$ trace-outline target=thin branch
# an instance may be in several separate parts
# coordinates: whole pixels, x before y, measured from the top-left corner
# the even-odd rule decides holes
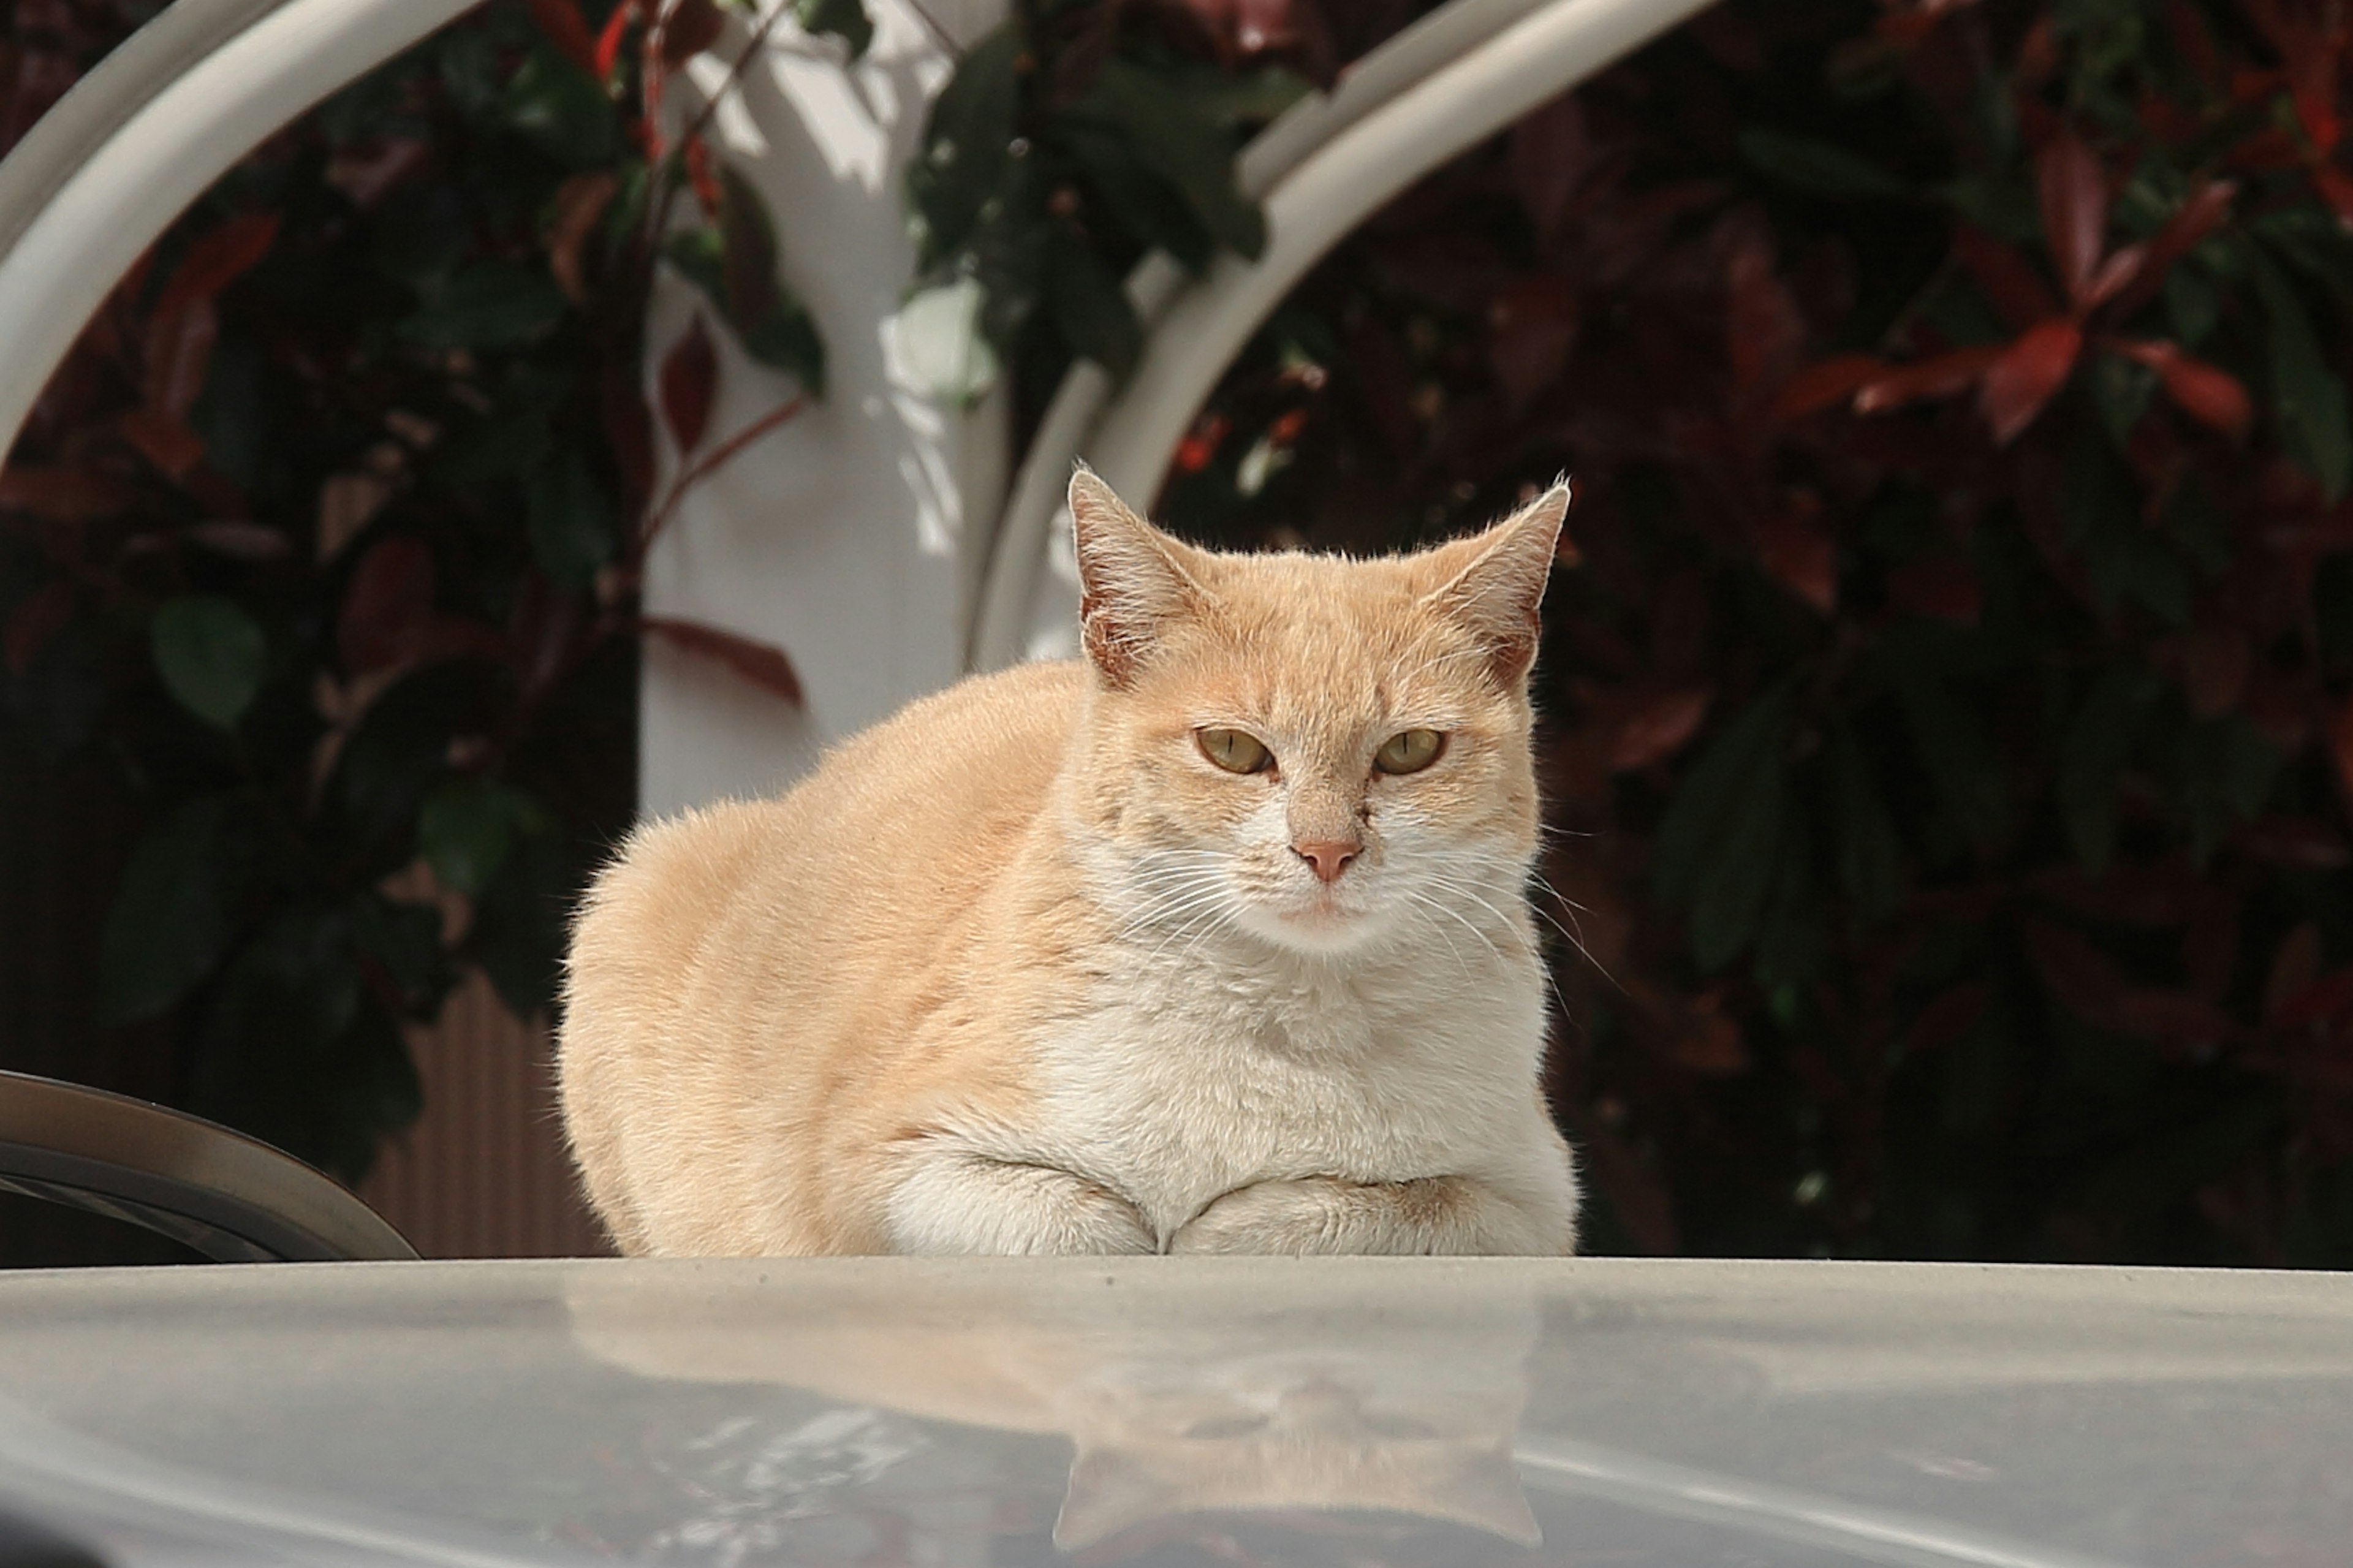
[[[749,425],[680,470],[640,531],[638,549],[641,553],[671,521],[688,490],[737,456],[741,451],[802,412],[807,398],[797,395]]]

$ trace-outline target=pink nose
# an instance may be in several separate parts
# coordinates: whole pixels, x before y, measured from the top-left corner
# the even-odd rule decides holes
[[[1336,841],[1313,841],[1293,845],[1295,853],[1310,863],[1319,879],[1328,884],[1334,882],[1361,852],[1361,845]]]

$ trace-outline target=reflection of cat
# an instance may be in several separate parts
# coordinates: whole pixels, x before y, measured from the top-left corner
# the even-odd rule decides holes
[[[1148,1292],[1115,1286],[1099,1272],[1014,1279],[934,1292],[838,1278],[798,1276],[788,1292],[725,1272],[682,1314],[676,1282],[594,1268],[574,1275],[567,1291],[576,1340],[596,1357],[653,1378],[799,1386],[852,1406],[877,1406],[934,1421],[1069,1437],[1075,1448],[1054,1542],[1071,1551],[1156,1519],[1208,1511],[1377,1510],[1472,1527],[1528,1545],[1539,1539],[1511,1456],[1524,1395],[1523,1367],[1536,1333],[1533,1305],[1518,1292],[1419,1298],[1409,1289],[1353,1310],[1232,1311],[1216,1278],[1155,1279]]]

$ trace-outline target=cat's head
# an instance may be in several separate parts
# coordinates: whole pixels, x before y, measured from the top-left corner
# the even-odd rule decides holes
[[[1140,921],[1240,931],[1297,953],[1338,954],[1472,916],[1517,892],[1536,843],[1538,811],[1531,752],[1527,675],[1536,651],[1538,609],[1569,499],[1564,483],[1482,533],[1407,556],[1363,561],[1301,553],[1229,556],[1193,548],[1153,528],[1084,469],[1071,484],[1085,653],[1094,675],[1078,805]]]

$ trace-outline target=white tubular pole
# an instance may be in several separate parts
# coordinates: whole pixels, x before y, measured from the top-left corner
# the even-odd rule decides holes
[[[61,130],[87,140],[96,128],[87,105],[104,105],[111,94],[142,102],[61,182],[26,179],[20,196],[43,203],[0,260],[0,451],[11,448],[30,407],[82,328],[131,265],[205,189],[261,142],[320,100],[428,35],[480,0],[287,0],[173,74],[153,50],[124,44],[121,63],[104,61],[82,85],[95,89]]]
[[[987,546],[988,558],[966,638],[967,669],[991,669],[1019,660],[1038,570],[1046,558],[1050,528],[1061,520],[1063,495],[1073,458],[1088,447],[1105,406],[1116,391],[1107,372],[1091,361],[1071,365],[1033,437]],[[1452,0],[1402,30],[1351,66],[1331,93],[1313,95],[1293,105],[1247,146],[1237,161],[1236,180],[1246,194],[1261,198],[1317,150],[1423,79],[1472,49],[1543,4],[1545,0]],[[1156,251],[1136,266],[1125,283],[1126,293],[1148,336],[1187,282],[1175,260]]]
[[[1382,204],[1443,163],[1697,12],[1712,0],[1556,0],[1405,89],[1307,157],[1266,199],[1269,246],[1255,263],[1222,257],[1201,284],[1179,297],[1154,327],[1134,377],[1082,449],[1112,487],[1141,506],[1155,494],[1187,423],[1236,353],[1300,278]],[[1027,538],[1005,537],[974,643],[982,668],[1075,647],[1076,586],[1067,563],[1052,551],[1059,508]],[[1019,614],[997,620],[992,615],[1018,599],[1022,584],[1033,595]]]

